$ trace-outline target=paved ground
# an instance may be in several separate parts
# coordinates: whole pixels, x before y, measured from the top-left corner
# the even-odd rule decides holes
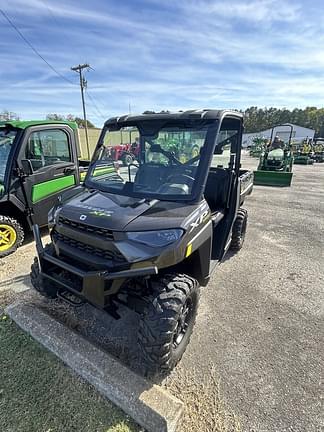
[[[324,429],[324,421],[321,413],[320,388],[324,361],[323,342],[323,308],[324,254],[322,237],[324,230],[324,164],[312,166],[295,166],[292,188],[277,188],[255,187],[253,194],[245,203],[249,213],[249,226],[245,245],[240,253],[227,259],[217,270],[207,288],[203,290],[199,314],[193,337],[181,364],[181,370],[186,369],[195,376],[198,381],[210,373],[211,365],[215,365],[221,384],[221,392],[227,404],[237,415],[244,431],[267,432],[318,432]],[[72,326],[119,355],[124,360],[136,365],[136,347],[131,343],[135,340],[136,318],[126,310],[121,321],[113,321],[107,315],[88,307],[73,313],[64,311],[63,316],[68,316]],[[242,166],[253,169],[258,161],[245,157]],[[32,257],[27,254],[23,261],[27,273]],[[9,263],[18,262],[13,257]]]
[[[194,364],[199,365],[200,374],[204,375],[211,361],[215,364],[221,379],[221,389],[231,407],[241,420],[244,430],[263,432],[268,431],[324,431],[323,413],[321,409],[320,390],[324,362],[323,339],[323,298],[324,264],[323,236],[324,228],[324,164],[313,166],[295,166],[292,188],[275,188],[255,187],[254,194],[245,202],[249,213],[249,227],[243,251],[221,264],[202,296],[201,311],[194,336],[182,364],[190,367]],[[251,160],[247,160],[244,165],[251,166]]]

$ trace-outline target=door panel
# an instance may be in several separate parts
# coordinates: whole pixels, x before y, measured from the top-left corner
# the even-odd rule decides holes
[[[56,179],[50,180],[40,183],[33,185],[32,189],[31,200],[33,204],[34,204],[49,196],[75,185],[75,179],[74,175],[69,175],[71,176],[60,177]]]
[[[56,127],[48,125],[47,127],[41,126],[33,128],[26,136],[20,154],[20,160],[25,159],[30,160],[34,172],[23,179],[23,185],[29,208],[32,210],[32,222],[42,226],[47,224],[47,216],[49,211],[53,206],[56,201],[58,196],[65,190],[73,187],[78,183],[77,164],[73,134],[66,126]]]

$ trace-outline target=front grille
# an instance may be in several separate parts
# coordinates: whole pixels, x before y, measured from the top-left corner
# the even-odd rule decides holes
[[[79,241],[73,239],[55,231],[52,231],[53,241],[61,241],[65,244],[86,253],[100,257],[110,261],[114,261],[116,263],[122,263],[126,262],[125,257],[117,251],[108,251],[88,245]]]
[[[75,222],[61,216],[59,218],[59,223],[74,229],[84,232],[97,235],[104,238],[106,240],[112,240],[114,239],[112,231],[104,228],[93,227],[88,225],[77,222]]]
[[[268,165],[275,166],[279,166],[281,165],[281,161],[273,160],[267,160]]]

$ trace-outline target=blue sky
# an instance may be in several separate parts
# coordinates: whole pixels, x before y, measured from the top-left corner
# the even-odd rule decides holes
[[[130,105],[132,111],[197,108],[245,108],[252,105],[286,107],[324,106],[324,5],[321,1],[255,0],[246,1],[190,0],[108,0],[104,1],[40,0],[0,0],[0,7],[48,62],[63,75],[77,84],[77,76],[69,67],[87,61],[95,70],[87,72],[88,90],[93,100],[87,99],[89,119],[99,126],[111,115],[127,113]],[[39,59],[0,15],[0,108],[16,112],[23,118],[44,118],[48,112],[81,115],[80,93],[77,85],[72,85],[60,78]]]

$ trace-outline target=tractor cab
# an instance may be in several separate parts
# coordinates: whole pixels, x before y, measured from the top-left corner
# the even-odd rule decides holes
[[[254,173],[254,184],[258,185],[273,186],[290,186],[292,177],[292,167],[293,161],[291,140],[292,138],[293,126],[289,124],[285,124],[273,127],[271,131],[270,142],[260,157],[258,168]],[[279,132],[284,135],[287,134],[286,130],[287,126],[290,129],[288,133],[289,135],[288,141],[280,138]],[[281,132],[278,128],[284,128]],[[277,130],[277,134],[273,139],[273,137]]]
[[[279,138],[279,136],[276,136],[272,143],[271,141],[267,150],[268,150],[265,155],[265,163],[268,167],[273,168],[271,167],[281,168],[284,161],[285,151],[287,151],[286,145],[285,145],[284,141]]]

